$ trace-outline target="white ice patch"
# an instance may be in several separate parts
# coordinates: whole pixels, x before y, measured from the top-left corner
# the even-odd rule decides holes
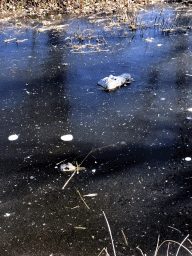
[[[92,170],[93,175],[96,171],[96,169],[92,169]]]
[[[92,193],[94,194],[89,194],[83,196],[85,197],[94,197],[98,195],[97,193]]]
[[[10,217],[12,215],[10,213],[6,213],[5,212],[4,217]]]
[[[145,40],[148,42],[151,42],[155,39],[153,38],[148,38],[148,36]]]
[[[69,141],[73,140],[73,136],[70,134],[65,135],[61,136],[61,140],[65,141]]]
[[[13,141],[18,139],[19,135],[13,134],[14,135],[10,135],[8,138],[8,140]]]
[[[192,108],[188,108],[187,111],[192,112]]]
[[[191,161],[191,157],[185,157],[185,161]]]

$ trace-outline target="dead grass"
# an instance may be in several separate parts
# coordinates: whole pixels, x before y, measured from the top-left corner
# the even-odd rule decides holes
[[[188,248],[192,245],[192,241],[189,238],[189,234],[180,242],[179,242],[172,240],[164,240],[164,241],[160,243],[160,236],[158,236],[156,248],[154,254],[154,256],[167,256],[171,255],[175,256],[182,255],[192,255],[192,250],[191,252]],[[140,252],[140,254],[143,256],[147,256],[147,254],[144,254],[144,253],[141,248],[140,249],[139,246],[135,248]],[[164,249],[161,251],[165,252],[166,250],[166,253],[162,253],[160,250],[160,249]],[[178,231],[181,233],[178,229],[172,228],[174,229]],[[175,247],[178,246],[178,248]],[[169,227],[171,228],[173,227]],[[182,252],[181,250],[182,248]],[[186,244],[187,243],[189,244]]]
[[[0,0],[0,14],[1,18],[0,21],[3,22],[9,21],[10,19],[21,18],[30,20],[31,18],[45,16],[46,14],[54,11],[61,14],[65,13],[77,15],[83,15],[99,13],[108,14],[113,14],[115,13],[121,17],[120,19],[125,20],[127,19],[127,11],[134,12],[143,9],[147,5],[154,4],[155,1],[159,3],[159,0],[135,0],[137,1],[129,0],[84,0],[67,0],[69,1],[61,0],[60,1],[54,0],[47,1],[45,0],[30,0],[32,1],[22,0],[18,1],[14,0]]]

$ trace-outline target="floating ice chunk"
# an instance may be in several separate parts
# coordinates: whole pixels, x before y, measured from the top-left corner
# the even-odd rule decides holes
[[[5,212],[4,217],[10,217],[12,215],[10,213],[6,213]]]
[[[185,157],[185,161],[191,161],[191,157]]]
[[[10,135],[8,138],[8,140],[13,141],[18,139],[19,135],[13,134],[14,135]]]
[[[65,141],[69,141],[73,140],[73,136],[70,134],[65,135],[61,136],[61,140]]]
[[[160,98],[160,100],[164,101],[166,99],[164,98]]]
[[[189,108],[186,110],[192,112],[192,108]]]
[[[155,38],[151,38],[147,37],[145,40],[148,42],[152,42],[154,39]]]
[[[74,165],[70,163],[65,163],[67,164],[61,164],[60,166],[60,170],[64,172],[67,171],[75,171],[76,170],[76,166],[74,166]]]
[[[65,163],[67,164],[61,164],[60,166],[60,170],[64,172],[68,172],[72,171],[73,172],[77,172],[78,175],[80,173],[78,172],[82,170],[86,170],[86,168],[84,167],[78,166],[80,165],[74,166],[74,165],[70,163]]]
[[[125,84],[131,83],[135,79],[131,78],[130,74],[126,73],[125,73],[119,76],[115,76],[111,75],[108,77],[106,77],[102,79],[98,82],[98,85],[102,86],[105,90],[112,90],[117,88]]]

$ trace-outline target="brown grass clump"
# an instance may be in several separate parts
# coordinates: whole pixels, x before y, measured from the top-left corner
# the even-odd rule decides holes
[[[60,13],[77,14],[75,15],[82,14],[100,13],[109,14],[120,13],[125,13],[128,11],[135,11],[140,9],[146,5],[153,4],[155,0],[94,0],[37,0],[0,0],[0,16],[5,19],[11,19],[11,17],[16,16],[22,18],[28,18],[35,15],[40,16],[45,15],[45,13],[54,11]]]

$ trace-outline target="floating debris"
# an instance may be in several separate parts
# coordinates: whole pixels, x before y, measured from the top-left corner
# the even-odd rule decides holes
[[[128,246],[128,242],[124,232],[122,228],[121,230],[122,234],[124,238],[126,246]]]
[[[154,38],[150,38],[148,36],[145,40],[145,41],[150,42],[154,41]]]
[[[21,40],[16,40],[16,43],[19,43],[27,41],[29,39],[25,39]]]
[[[16,40],[16,38],[11,38],[13,39],[6,39],[2,42],[7,43],[8,43],[14,40]]]
[[[76,229],[86,229],[86,227],[82,227],[81,226],[77,227],[73,227]]]
[[[78,171],[87,169],[85,167],[81,167],[77,165],[78,166],[74,166],[74,165],[70,163],[65,163],[67,164],[61,164],[60,166],[60,170],[64,172],[70,171],[69,172],[73,171],[77,171],[78,174]]]
[[[81,195],[78,189],[76,189],[76,190],[80,197],[83,202],[87,208],[89,211],[90,209],[90,208],[85,201]]]
[[[6,213],[5,212],[4,217],[9,217],[15,214],[14,212],[12,213]]]
[[[79,208],[81,206],[78,205],[76,206],[71,208],[70,207],[66,207],[66,208],[70,208],[72,210],[75,209]]]
[[[92,193],[94,194],[89,194],[82,196],[85,197],[94,197],[98,195],[97,193]]]
[[[60,166],[60,170],[64,172],[67,171],[75,171],[76,170],[76,166],[72,165],[74,164],[68,163],[66,164],[61,164]]]
[[[48,22],[44,21],[42,22],[44,25],[45,26],[38,28],[37,27],[37,32],[44,32],[48,31],[53,30],[59,31],[66,28],[68,25],[69,27],[69,24],[57,25],[52,25]]]
[[[70,134],[65,135],[61,136],[61,140],[65,141],[69,141],[73,140],[73,136]]]
[[[71,163],[62,164],[65,160],[58,163],[55,165],[60,165],[60,170],[63,172],[67,172],[71,171],[73,172],[66,182],[65,183],[63,187],[62,188],[63,191],[67,185],[76,173],[79,174],[79,171],[82,170],[86,170],[86,168],[85,167],[81,167],[81,166],[83,163],[91,153],[97,150],[101,150],[102,149],[110,146],[114,146],[114,144],[112,144],[107,146],[106,146],[96,149],[90,151],[79,165],[76,161],[76,166],[75,166]],[[82,200],[85,204],[88,209],[89,209],[89,208],[84,201],[84,200],[81,195],[79,191],[77,189],[77,191],[79,194]],[[93,169],[92,172],[93,173],[97,170],[95,169]],[[57,168],[57,167],[58,166],[54,167]]]
[[[13,141],[18,139],[19,135],[13,134],[14,135],[10,135],[8,138],[8,140]]]
[[[75,171],[76,170],[76,166],[74,166],[74,165],[70,163],[65,163],[67,164],[61,164],[60,166],[60,170],[64,172],[69,171]]]
[[[96,171],[96,169],[92,169],[92,170],[93,175]]]
[[[8,217],[12,215],[10,213],[6,213],[4,216],[4,217]]]
[[[68,163],[66,164],[64,164],[60,165],[61,172],[62,171],[64,172],[69,171],[73,171],[72,175],[70,177],[66,182],[62,188],[63,191],[67,185],[72,178],[75,174],[76,172],[78,175],[80,170],[84,170],[87,168],[81,167],[76,162],[76,166],[72,165],[74,164]]]
[[[111,75],[109,77],[105,77],[105,78],[100,80],[98,83],[98,85],[102,86],[104,89],[105,90],[113,90],[121,86],[126,84],[130,84],[135,79],[131,78],[130,74],[126,73],[123,74],[119,76],[115,76]]]

